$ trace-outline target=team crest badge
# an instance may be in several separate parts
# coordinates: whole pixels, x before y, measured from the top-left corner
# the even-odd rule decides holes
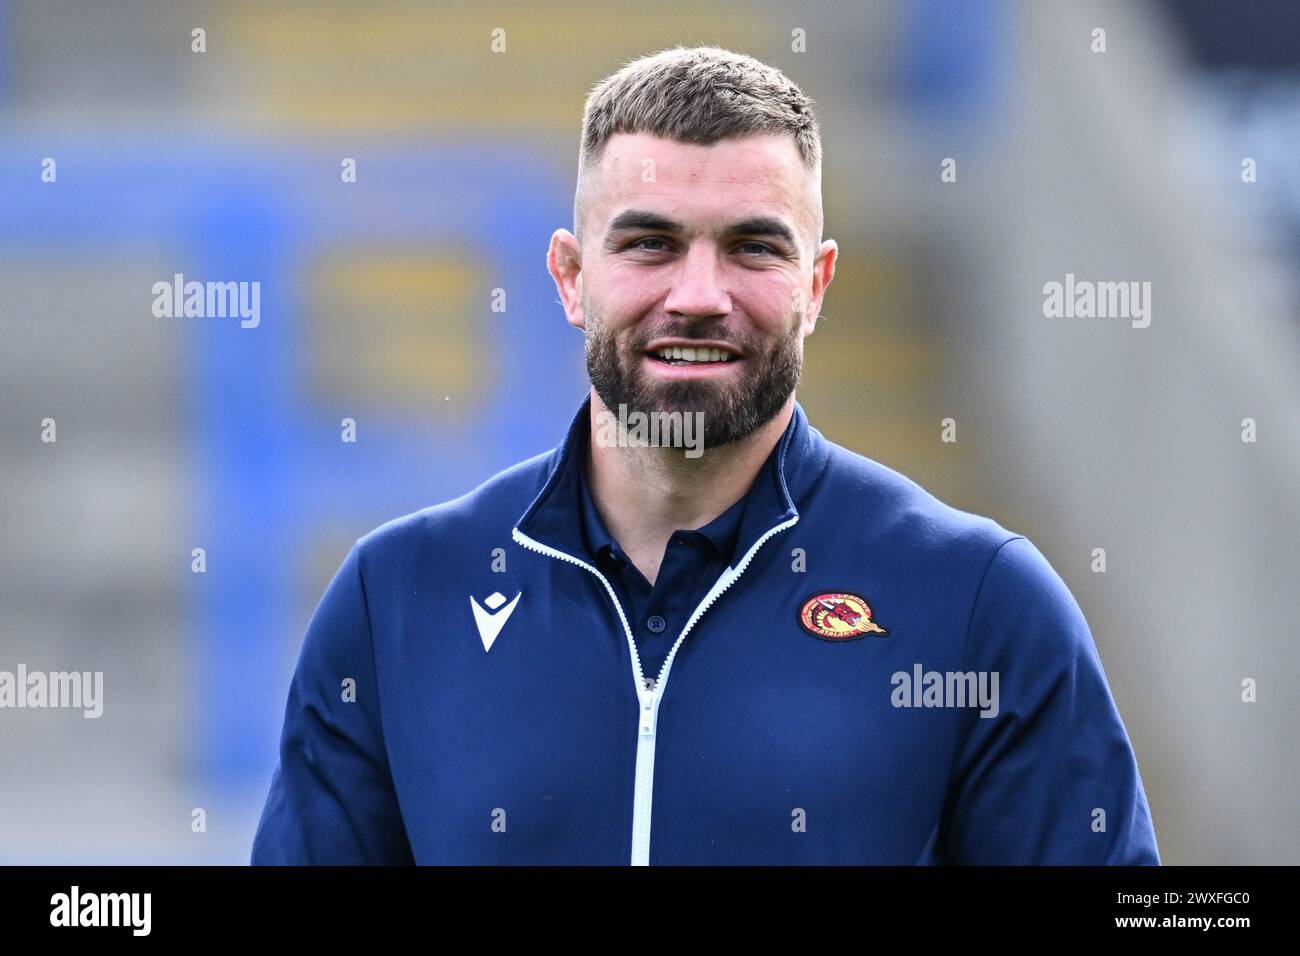
[[[886,635],[887,631],[872,620],[873,612],[864,598],[853,593],[837,592],[828,592],[815,595],[805,602],[799,613],[800,624],[811,634],[826,641],[840,641],[858,639],[867,634]]]

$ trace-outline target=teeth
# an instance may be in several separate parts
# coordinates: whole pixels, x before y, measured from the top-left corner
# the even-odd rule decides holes
[[[727,362],[733,357],[731,353],[715,348],[674,347],[661,348],[657,353],[663,360],[672,360],[703,363],[712,362]]]

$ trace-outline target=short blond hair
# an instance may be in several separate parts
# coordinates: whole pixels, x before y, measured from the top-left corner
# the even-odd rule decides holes
[[[609,138],[620,133],[645,133],[686,143],[710,146],[725,138],[759,133],[792,134],[806,168],[821,178],[821,139],[814,101],[780,71],[749,56],[717,47],[688,47],[679,46],[633,60],[595,86],[585,103],[579,157],[578,185],[574,206],[575,232],[580,239],[585,210],[584,180],[598,165]]]

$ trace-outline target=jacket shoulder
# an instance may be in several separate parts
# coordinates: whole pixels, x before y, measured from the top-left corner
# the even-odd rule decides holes
[[[928,551],[957,549],[990,558],[1004,543],[1024,536],[1008,529],[992,517],[963,510],[943,501],[915,480],[884,464],[829,441],[830,455],[820,483],[827,486],[830,500],[851,504],[854,514],[865,519],[883,535],[900,544]]]
[[[549,476],[556,450],[552,449],[515,464],[497,473],[472,490],[460,496],[387,521],[357,539],[356,546],[364,559],[379,560],[396,553],[408,552],[419,545],[474,536],[499,537],[503,528],[507,540],[514,521],[521,515],[541,489]]]

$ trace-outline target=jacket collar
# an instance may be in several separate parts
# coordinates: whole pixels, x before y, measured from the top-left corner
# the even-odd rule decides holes
[[[741,532],[745,513],[749,510],[748,502],[752,495],[746,495],[744,500],[736,502],[716,518],[699,528],[686,533],[701,536],[726,563],[734,565],[737,540]],[[584,468],[579,472],[580,508],[579,519],[589,555],[599,560],[605,550],[622,551],[621,547],[609,532],[595,505],[587,479],[590,470]],[[776,467],[774,454],[763,464],[765,469]],[[761,487],[766,488],[768,483],[764,482]]]
[[[791,420],[758,476],[748,496],[744,517],[735,545],[734,555],[745,555],[760,538],[778,525],[798,518],[797,502],[802,501],[821,473],[829,457],[828,442],[809,422],[800,404],[796,401]],[[590,436],[590,394],[588,390],[573,417],[563,442],[547,457],[548,478],[538,494],[515,523],[516,530],[540,544],[587,562],[593,557],[587,554],[581,529],[581,493],[582,469]]]

